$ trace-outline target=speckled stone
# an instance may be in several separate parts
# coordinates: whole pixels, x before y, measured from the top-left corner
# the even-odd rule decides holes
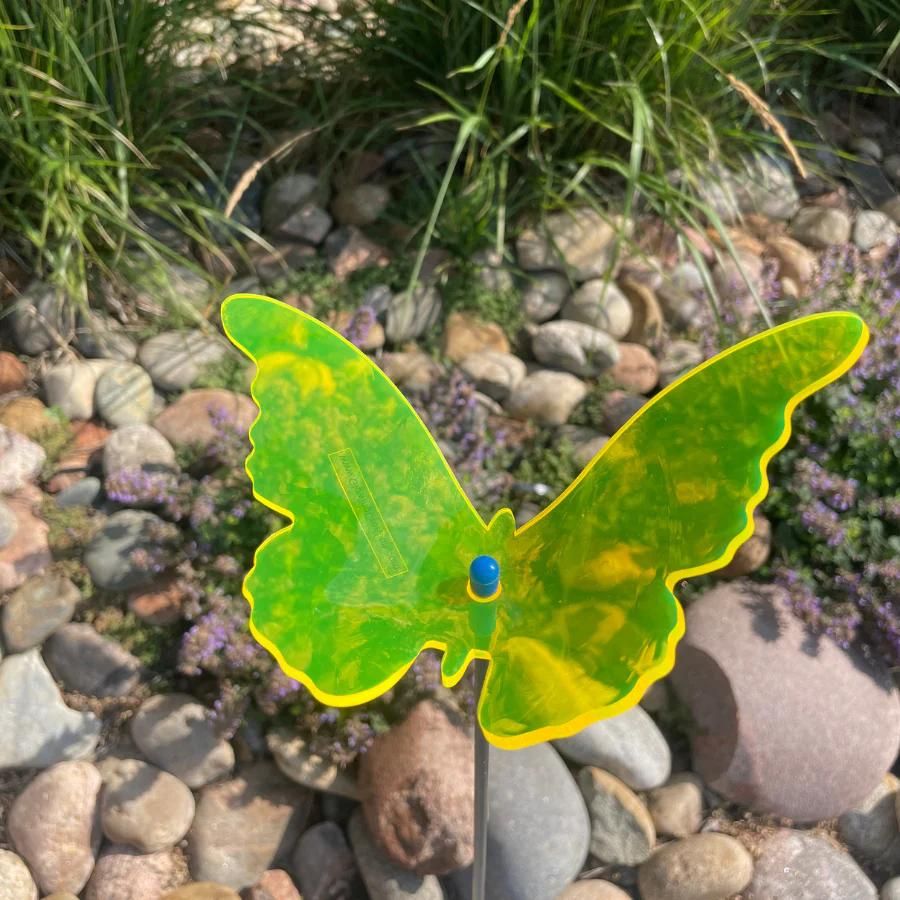
[[[690,709],[696,726],[693,739],[693,765],[709,787],[738,803],[804,823],[834,817],[862,803],[896,759],[900,735],[900,702],[887,674],[823,636],[812,643],[802,623],[791,614],[782,590],[739,581],[721,584],[694,601],[688,609],[686,636],[680,645],[671,682]]]
[[[471,813],[474,795],[473,749],[470,737],[452,722],[443,708],[431,701],[422,701],[401,724],[378,736],[360,763],[359,784],[363,807],[369,830],[395,863],[421,874],[445,874],[469,863],[473,854],[473,822]]]
[[[46,459],[46,453],[40,445],[14,430],[0,424],[0,493],[11,494],[31,483],[36,479]]]
[[[100,773],[88,762],[63,762],[44,771],[33,780],[15,800],[9,813],[7,825],[8,833],[18,853],[25,859],[40,889],[45,893],[56,891],[80,892],[90,878],[101,839],[98,796],[102,783]]]
[[[48,526],[38,514],[43,495],[35,486],[29,484],[7,499],[6,506],[15,519],[15,529],[8,543],[0,549],[0,595],[13,590],[21,585],[30,577],[43,573],[53,562],[48,542]]]
[[[183,871],[175,854],[170,849],[144,854],[131,847],[113,844],[105,847],[98,858],[89,882],[84,893],[84,900],[148,900],[159,897],[171,888],[176,887],[183,879]]]
[[[851,857],[822,838],[783,828],[770,837],[761,845],[752,880],[745,894],[746,900],[822,900],[826,898],[839,898],[843,900],[877,900],[876,888]]]
[[[6,850],[0,850],[0,900],[38,900],[38,890],[26,864],[17,854]]]

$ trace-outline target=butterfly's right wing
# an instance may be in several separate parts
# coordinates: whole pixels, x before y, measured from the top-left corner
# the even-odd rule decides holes
[[[254,448],[246,464],[258,499],[291,521],[258,549],[253,568],[245,579],[245,593],[252,606],[251,630],[287,673],[306,684],[321,701],[342,706],[365,702],[392,686],[425,645],[446,650],[443,671],[452,683],[479,639],[471,627],[466,587],[469,562],[482,551],[486,530],[422,422],[396,387],[361,351],[319,321],[269,298],[240,294],[224,302],[222,316],[227,335],[258,365],[251,392],[261,411],[249,434]]]
[[[867,338],[866,325],[854,314],[830,313],[797,320],[754,337],[715,357],[654,397],[611,439],[574,482],[552,505],[514,534],[501,561],[503,584],[487,684],[478,719],[492,742],[508,749],[570,734],[595,720],[617,714],[637,702],[648,686],[672,668],[675,645],[683,633],[683,615],[672,589],[678,580],[722,568],[752,532],[752,513],[767,491],[766,465],[789,438],[791,412],[802,399],[846,372],[861,353]]]

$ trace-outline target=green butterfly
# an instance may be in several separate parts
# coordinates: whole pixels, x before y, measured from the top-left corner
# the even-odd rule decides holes
[[[246,462],[256,497],[291,522],[261,545],[244,585],[254,635],[288,673],[329,706],[366,703],[394,685],[425,647],[442,650],[442,679],[455,685],[474,656],[490,662],[477,713],[489,741],[508,750],[567,735],[635,704],[649,685],[669,672],[685,621],[672,589],[679,580],[722,568],[752,532],[752,511],[767,492],[766,465],[789,438],[791,413],[801,400],[850,369],[868,341],[866,325],[851,313],[828,313],[793,321],[743,342],[705,363],[655,396],[613,437],[555,503],[518,530],[511,511],[503,508],[486,525],[465,495],[433,439],[406,399],[368,357],[318,320],[269,298],[240,294],[227,299],[221,313],[226,334],[259,367],[251,392],[261,411],[249,434],[254,448]],[[485,602],[469,585],[469,564],[478,556],[491,555],[500,565],[500,590]]]

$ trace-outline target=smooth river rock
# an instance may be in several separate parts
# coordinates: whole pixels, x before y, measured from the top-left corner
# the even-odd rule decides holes
[[[59,891],[81,892],[90,877],[101,838],[98,797],[102,782],[100,774],[92,764],[85,762],[63,762],[44,771],[33,780],[15,800],[9,813],[7,831],[17,851],[26,861],[41,891],[46,894]]]
[[[189,695],[174,693],[151,697],[141,705],[131,722],[131,734],[138,747],[147,759],[180,779],[191,788],[198,788],[229,773],[235,764],[234,752],[230,744],[217,734],[209,716],[209,711]]]
[[[555,746],[564,757],[582,765],[595,766],[610,772],[634,790],[649,790],[665,783],[671,772],[671,754],[665,738],[649,714],[638,705],[619,715],[593,723],[571,737],[555,741]]]
[[[687,632],[678,653],[672,680],[679,696],[690,708],[696,728],[693,738],[693,766],[709,787],[737,803],[803,823],[834,817],[863,803],[896,759],[900,735],[900,701],[888,676],[856,654],[843,650],[827,637],[812,639],[800,621],[789,612],[783,591],[739,581],[720,585],[695,600],[687,611]]]
[[[538,744],[521,750],[507,751],[490,747],[488,847],[487,900],[553,900],[579,874],[587,856],[590,840],[590,821],[581,792],[561,758],[550,744]],[[464,900],[471,899],[471,869],[467,868],[451,875],[455,887]]]
[[[782,828],[761,845],[752,880],[745,894],[746,900],[853,900],[877,900],[877,889],[850,856],[820,837]]]
[[[108,839],[116,843],[130,845],[140,852],[151,853],[173,847],[187,834],[194,817],[195,805],[193,794],[187,786],[173,775],[145,762],[134,759],[120,759],[103,771],[105,784],[101,805],[101,820],[104,833]]]
[[[205,787],[200,793],[195,816],[188,838],[191,872],[196,880],[217,882],[237,890],[252,886],[264,872],[289,854],[306,824],[312,802],[312,793],[287,779],[270,762],[260,762],[243,769],[237,777]]]
[[[66,706],[52,676],[44,664],[37,649],[5,657],[0,666],[0,769],[26,767],[42,768],[66,760],[79,759],[92,755],[99,739],[101,724],[93,713],[75,711]]]
[[[753,874],[753,859],[741,843],[734,838],[723,834],[706,833],[671,842],[660,847],[638,870],[638,883],[642,900],[725,900],[745,889]],[[780,900],[797,900],[793,895],[787,894]]]
[[[12,653],[22,652],[40,644],[58,628],[70,620],[80,599],[78,588],[66,577],[56,574],[48,574],[29,579],[8,598],[2,610],[2,632],[6,650]]]

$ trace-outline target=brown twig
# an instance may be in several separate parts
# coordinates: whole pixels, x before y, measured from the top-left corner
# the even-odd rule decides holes
[[[497,51],[502,50],[506,43],[515,20],[527,1],[528,0],[518,0],[509,10],[505,24],[496,46]]]
[[[253,182],[263,167],[278,156],[290,149],[301,140],[321,130],[325,125],[321,125],[314,128],[307,129],[289,138],[280,144],[265,156],[255,162],[243,173],[228,197],[224,212],[225,217],[229,217],[237,206],[246,191]]]
[[[783,125],[775,116],[768,105],[745,83],[731,74],[726,73],[726,77],[731,85],[751,107],[764,124],[774,132],[790,156],[801,178],[807,178],[807,172],[796,148]]]

